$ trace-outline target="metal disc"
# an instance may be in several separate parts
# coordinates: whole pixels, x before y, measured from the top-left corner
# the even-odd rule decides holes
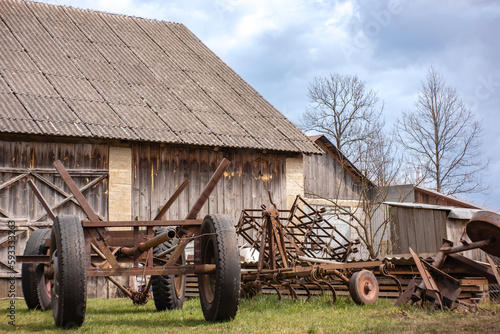
[[[479,211],[473,215],[466,227],[467,234],[471,240],[474,242],[486,240],[491,238],[489,245],[481,247],[482,250],[491,255],[496,256],[500,256],[500,215],[496,213],[487,211]]]

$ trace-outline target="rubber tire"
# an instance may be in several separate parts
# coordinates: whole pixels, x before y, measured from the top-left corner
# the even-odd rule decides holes
[[[199,275],[198,279],[199,291],[201,306],[205,319],[212,322],[229,320],[235,318],[238,308],[240,294],[241,272],[239,250],[237,246],[237,238],[233,223],[227,216],[221,215],[206,215],[201,226],[201,240],[200,240],[202,264],[216,264],[216,270],[214,274]]]
[[[157,311],[173,310],[182,308],[185,299],[186,285],[186,275],[164,275],[160,276],[151,276],[151,279],[154,301]],[[156,255],[174,246],[174,240],[170,240],[153,248],[153,254]],[[183,251],[180,258],[180,265],[185,265],[186,261],[185,252]],[[156,235],[163,233],[169,230],[169,228],[159,228],[155,234]],[[179,278],[181,282],[180,286],[178,286]]]
[[[37,284],[37,292],[39,300],[41,310],[44,311],[51,310],[52,306],[51,289],[52,280],[47,280],[44,275],[45,265],[40,265],[36,268],[35,272]],[[47,237],[50,238],[50,232]]]
[[[53,227],[51,238],[51,256],[54,260],[54,282],[52,286],[52,307],[54,320],[57,327],[69,328],[81,326],[85,319],[86,307],[87,274],[86,269],[86,255],[84,231],[81,223],[78,217],[66,215],[56,217]]]
[[[37,288],[38,282],[36,273],[39,267],[43,272],[44,264],[22,263],[22,275],[21,279],[23,295],[28,308],[29,310],[37,309],[41,309],[40,301]],[[45,239],[50,238],[51,229],[38,229],[32,233],[28,240],[24,251],[24,255],[46,255],[48,247],[45,246]]]
[[[359,305],[368,305],[376,303],[378,297],[379,291],[379,287],[378,282],[375,276],[371,271],[365,270],[361,270],[353,274],[349,280],[349,291],[352,298],[355,303]],[[368,292],[364,292],[364,286],[368,280],[372,283],[372,289]]]

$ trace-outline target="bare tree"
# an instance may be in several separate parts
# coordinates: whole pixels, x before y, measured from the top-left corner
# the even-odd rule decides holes
[[[386,137],[381,132],[366,142],[365,148],[360,154],[360,158],[357,165],[364,176],[358,180],[357,190],[357,197],[353,198],[350,206],[346,206],[345,202],[341,200],[341,196],[328,200],[334,208],[334,216],[339,220],[350,226],[354,230],[366,249],[367,255],[373,259],[378,257],[384,250],[384,245],[382,241],[387,235],[390,225],[390,219],[385,202],[391,185],[394,185],[398,177],[402,159],[397,155],[392,139]]]
[[[413,167],[424,180],[424,184],[431,184],[437,191],[450,194],[480,192],[486,189],[481,181],[482,174],[489,163],[481,160],[481,123],[476,120],[472,112],[454,88],[447,86],[441,74],[430,66],[427,76],[427,81],[423,83],[414,110],[403,113],[396,123],[396,131],[397,141],[409,152]]]
[[[313,130],[323,134],[333,141],[337,148],[343,152],[353,163],[357,163],[366,141],[376,135],[384,125],[380,118],[384,106],[377,108],[378,98],[373,90],[366,90],[364,82],[355,75],[348,75],[332,74],[327,77],[316,77],[310,85],[308,94],[311,103],[302,120],[302,126],[305,131]]]

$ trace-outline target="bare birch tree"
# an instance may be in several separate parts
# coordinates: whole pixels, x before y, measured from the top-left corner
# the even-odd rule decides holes
[[[424,184],[428,184],[439,192],[451,194],[480,192],[486,189],[480,178],[488,164],[481,159],[481,123],[476,120],[473,113],[454,88],[447,86],[441,74],[431,66],[427,74],[426,82],[422,84],[414,110],[404,112],[397,122],[395,127],[397,140],[409,154],[409,158],[413,163],[411,167],[424,179]]]
[[[325,135],[348,157],[351,162],[356,163],[360,157],[360,153],[368,140],[376,135],[384,125],[380,118],[384,106],[377,108],[378,98],[374,91],[366,89],[365,84],[355,75],[348,75],[332,74],[326,77],[316,77],[309,86],[308,96],[311,104],[303,116],[302,126],[305,131],[313,130]]]

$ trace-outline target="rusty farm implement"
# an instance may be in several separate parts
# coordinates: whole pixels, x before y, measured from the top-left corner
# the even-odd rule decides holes
[[[262,289],[273,289],[281,299],[282,293],[297,299],[297,290],[304,291],[309,299],[315,291],[331,293],[334,302],[337,300],[333,282],[339,281],[348,286],[351,297],[357,304],[372,304],[378,299],[378,282],[373,272],[364,268],[383,266],[381,261],[347,263],[349,255],[358,251],[359,240],[350,241],[331,223],[323,216],[325,208],[315,209],[298,195],[290,210],[279,210],[271,200],[274,209],[268,209],[263,205],[261,209],[249,209],[243,210],[236,228],[238,236],[242,237],[251,250],[259,255],[256,266],[247,266],[242,269],[242,293],[251,296],[262,292]]]
[[[88,277],[106,277],[137,304],[147,303],[150,287],[152,289],[157,310],[181,308],[184,300],[187,274],[197,274],[201,307],[206,321],[221,321],[234,318],[238,309],[240,286],[240,262],[235,231],[232,221],[224,215],[212,214],[200,219],[196,217],[230,163],[224,159],[187,215],[183,220],[163,220],[162,218],[189,183],[186,179],[179,187],[152,221],[104,221],[97,216],[75,184],[61,162],[57,161],[53,165],[89,219],[83,220],[69,214],[56,217],[32,181],[30,185],[54,223],[51,230],[36,230],[28,241],[24,255],[17,258],[23,262],[22,273],[22,282],[25,299],[29,308],[52,309],[55,323],[58,327],[78,327],[84,322],[86,309],[86,286]],[[120,276],[139,276],[147,278],[140,290],[128,289],[113,277]],[[194,241],[194,263],[186,263],[185,254],[186,244]]]

